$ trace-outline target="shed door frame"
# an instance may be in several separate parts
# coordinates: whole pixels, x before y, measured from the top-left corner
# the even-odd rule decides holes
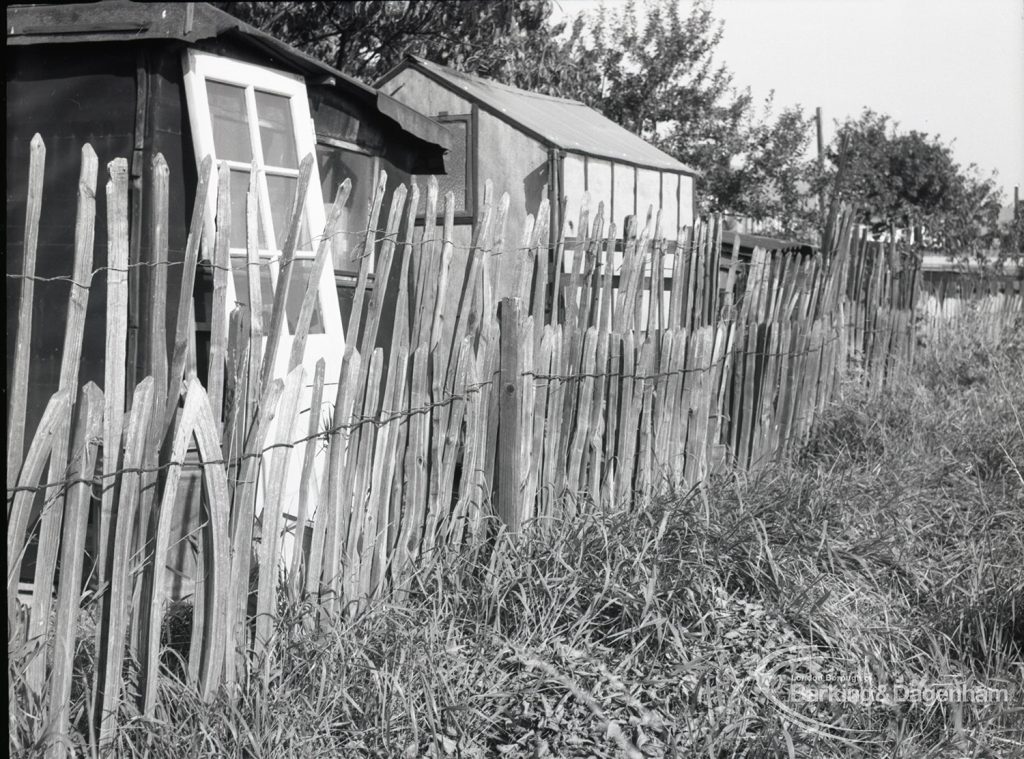
[[[268,176],[286,180],[298,176],[297,159],[309,154],[314,156],[304,215],[307,228],[295,253],[295,261],[310,267],[325,226],[325,213],[318,168],[315,161],[315,136],[305,81],[300,77],[276,70],[226,57],[190,49],[183,52],[184,83],[197,165],[209,154],[217,162],[224,159],[232,169],[249,172],[255,164],[260,226],[268,247],[260,250],[261,261],[270,272],[271,286],[274,292],[278,286],[280,249],[277,242],[282,235],[274,226]],[[210,81],[244,89],[253,164],[220,158],[217,154],[207,87]],[[315,359],[325,357],[328,377],[336,374],[340,360],[336,346],[344,343],[344,335],[334,283],[333,267],[324,267],[318,286],[321,331],[315,332],[311,327],[304,362],[311,373]],[[249,116],[257,113],[256,98],[258,94],[287,98],[296,154],[295,168],[267,164],[260,123]],[[286,370],[291,337],[287,318],[275,374],[282,377]],[[247,302],[247,294],[236,293],[234,276],[228,278],[228,301],[230,309],[236,301]],[[216,207],[216,174],[214,174],[208,219],[211,226]],[[245,250],[234,247],[230,250],[234,265],[244,260]],[[290,299],[302,300],[300,294],[290,292]]]

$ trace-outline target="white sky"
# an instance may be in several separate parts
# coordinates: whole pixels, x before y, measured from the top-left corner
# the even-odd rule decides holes
[[[918,129],[953,143],[955,158],[962,164],[976,163],[984,176],[998,170],[997,182],[1004,190],[1004,205],[1012,200],[1013,185],[1024,185],[1024,0],[716,0],[713,13],[726,24],[716,55],[733,73],[736,86],[749,86],[757,102],[774,89],[776,109],[798,103],[811,113],[817,105],[823,108],[826,143],[831,137],[833,121],[860,114],[864,105],[893,116],[904,130]],[[597,0],[555,0],[556,19],[598,7]],[[690,0],[679,0],[689,9]]]

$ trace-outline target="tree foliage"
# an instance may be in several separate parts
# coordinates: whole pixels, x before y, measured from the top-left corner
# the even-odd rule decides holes
[[[779,232],[799,232],[807,224],[805,189],[809,165],[804,157],[810,137],[810,121],[797,106],[773,115],[771,97],[758,113],[748,89],[738,90],[728,69],[713,58],[723,31],[708,3],[696,2],[685,14],[679,2],[660,0],[647,4],[646,20],[639,19],[634,1],[611,11],[602,6],[590,26],[603,85],[601,96],[593,103],[608,116],[703,173],[699,184],[701,210],[731,212],[773,222]]]
[[[412,53],[442,64],[518,86],[553,94],[576,93],[585,87],[580,80],[584,65],[568,55],[574,40],[560,41],[567,25],[550,23],[552,0],[513,0],[506,2],[435,0],[361,0],[354,2],[234,2],[216,3],[224,10],[330,64],[344,73],[372,83]]]
[[[962,167],[953,158],[951,147],[936,137],[914,130],[903,132],[889,116],[867,109],[858,118],[848,120],[839,127],[827,153],[829,165],[821,179],[836,198],[854,208],[857,221],[870,226],[876,233],[893,229],[914,230],[914,239],[919,245],[969,253],[991,248],[999,236],[1000,197],[994,181],[980,176],[975,166]]]

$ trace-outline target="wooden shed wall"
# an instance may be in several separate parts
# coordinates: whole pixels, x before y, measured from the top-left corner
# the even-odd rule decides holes
[[[475,182],[474,194],[477,216],[483,203],[485,180],[491,179],[496,201],[504,191],[509,193],[510,203],[506,228],[509,232],[505,247],[510,251],[500,257],[491,259],[491,270],[496,297],[510,294],[518,272],[521,257],[513,250],[521,243],[518,238],[528,214],[536,215],[549,183],[548,151],[541,143],[483,109],[477,109],[474,140]],[[385,85],[383,91],[431,118],[443,112],[452,115],[468,115],[473,113],[474,104],[416,70],[406,69]],[[461,282],[466,275],[469,247],[472,241],[470,223],[457,224],[454,243],[456,247],[451,264],[450,281]],[[454,320],[461,288],[451,288],[445,314]]]

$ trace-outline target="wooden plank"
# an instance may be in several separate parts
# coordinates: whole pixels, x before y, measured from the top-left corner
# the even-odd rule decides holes
[[[654,395],[659,373],[657,340],[653,335],[648,334],[641,349],[641,358],[639,374],[642,378],[642,393],[638,407],[640,411],[639,422],[639,440],[637,449],[636,488],[637,493],[642,499],[650,496],[653,489],[653,457]]]
[[[526,218],[523,227],[520,246],[516,251],[516,279],[517,283],[513,291],[516,296],[523,300],[527,314],[529,314],[530,296],[537,252],[534,242],[534,234],[536,223],[535,216],[531,212]]]
[[[535,335],[535,320],[528,313],[528,299],[523,302],[523,319],[519,345],[521,368],[520,380],[522,392],[519,406],[520,434],[521,444],[519,450],[521,466],[519,483],[517,487],[520,518],[520,524],[525,525],[533,518],[535,494],[528,491],[529,469],[534,458],[533,447],[533,422],[536,410],[536,384],[534,380],[536,370],[534,353]]]
[[[387,285],[393,263],[395,249],[407,193],[406,185],[399,185],[392,195],[390,211],[385,236],[381,243],[380,258],[375,276],[375,283],[367,310],[366,323],[361,344],[361,355],[371,355],[375,347]],[[364,365],[364,372],[369,371],[369,365]]]
[[[227,458],[227,467],[229,487],[233,495],[235,490],[239,468],[241,463],[239,458],[248,426],[246,418],[248,414],[247,406],[250,336],[249,311],[239,304],[231,312],[229,319],[229,327],[225,397],[226,417],[224,427],[223,447]]]
[[[618,505],[625,505],[632,502],[632,475],[634,468],[635,443],[637,430],[635,426],[630,426],[633,415],[633,406],[635,401],[636,371],[636,352],[634,335],[631,329],[622,338],[622,357],[620,393],[620,411],[617,417],[618,434],[617,451],[617,487],[614,499]]]
[[[105,354],[102,473],[107,486],[102,489],[96,562],[99,587],[103,587],[107,580],[108,548],[112,540],[111,531],[116,493],[114,474],[118,467],[124,411],[128,321],[128,256],[129,242],[128,219],[128,180],[126,159],[118,158],[108,164],[109,180],[106,187],[108,244],[107,258],[106,329]]]
[[[95,441],[102,434],[104,395],[95,384],[90,382],[83,389],[75,428],[70,477],[72,481],[65,504],[64,531],[61,549],[61,570],[57,595],[52,665],[48,682],[49,729],[57,736],[68,735],[73,663],[80,604],[82,573],[85,552],[90,498],[98,453]],[[47,747],[46,756],[56,759],[65,755],[66,748],[58,739]]]
[[[518,507],[520,485],[522,478],[521,463],[522,431],[519,405],[522,392],[522,370],[520,354],[522,307],[522,299],[516,297],[502,299],[500,321],[501,325],[500,346],[500,384],[498,394],[499,436],[497,450],[497,514],[509,533],[517,533],[521,527],[521,513]]]
[[[655,232],[651,247],[651,269],[648,288],[648,304],[647,323],[646,327],[648,334],[656,335],[658,330],[664,328],[663,307],[664,277],[663,263],[664,249],[664,241],[661,228],[661,212],[659,208],[656,215]]]
[[[710,406],[715,393],[711,385],[715,330],[714,326],[709,324],[704,326],[698,336],[701,342],[700,352],[702,356],[700,363],[699,386],[699,404],[696,411],[697,431],[696,445],[698,454],[696,476],[698,481],[704,481],[708,471],[708,433],[710,426]]]
[[[95,195],[98,169],[96,154],[87,143],[82,149],[82,163],[79,181],[75,236],[75,252],[72,283],[69,297],[58,391],[67,390],[70,396],[76,393],[92,270],[96,204]],[[28,634],[30,639],[45,639],[52,602],[52,589],[59,545],[64,497],[60,487],[48,487],[41,518]],[[70,417],[62,421],[62,430],[57,433],[48,471],[49,482],[53,483],[64,480],[68,453]],[[45,659],[38,655],[30,661],[26,676],[29,688],[41,693],[45,677]]]
[[[687,329],[676,327],[672,333],[672,361],[669,368],[672,373],[666,389],[666,413],[668,428],[668,440],[664,446],[657,449],[667,458],[666,462],[672,486],[680,484],[683,478],[685,462],[687,415],[687,410],[682,402],[682,387],[687,380],[686,369],[688,334]]]
[[[463,338],[470,334],[470,324],[473,313],[473,302],[478,285],[481,259],[490,248],[494,210],[491,205],[485,204],[482,213],[482,220],[474,231],[474,238],[469,255],[467,273],[450,346],[450,356],[447,363],[449,379],[456,363]]]
[[[534,376],[527,380],[534,385],[534,402],[531,416],[532,452],[526,467],[526,498],[532,501],[531,518],[540,515],[541,494],[539,490],[541,475],[544,465],[544,437],[547,414],[550,380],[537,374],[548,375],[552,373],[551,364],[553,341],[553,331],[550,326],[544,324],[543,318],[537,318],[534,314],[534,326],[541,334],[539,353],[534,356]]]
[[[183,408],[173,435],[164,490],[152,538],[154,547],[152,560],[147,565],[146,586],[143,596],[145,624],[141,665],[143,713],[149,716],[154,716],[157,695],[160,637],[165,585],[166,560],[177,492],[180,485],[182,467],[192,436],[196,435],[202,460],[216,460],[223,454],[210,452],[209,437],[216,438],[213,414],[204,390],[196,378],[189,382]],[[204,483],[209,487],[210,518],[209,527],[217,537],[216,544],[205,554],[210,557],[212,570],[207,581],[205,621],[215,632],[223,623],[223,587],[225,580],[220,575],[227,552],[226,526],[226,513],[222,521],[220,515],[227,503],[216,500],[219,496],[226,499],[226,478],[222,467],[203,466]],[[204,664],[202,669],[203,693],[207,696],[223,663],[224,650],[220,639],[220,657],[216,656],[217,637],[207,635],[213,645],[210,652],[204,651]],[[223,481],[223,487],[210,485],[219,476]]]
[[[421,341],[414,350],[410,404],[409,435],[405,460],[406,478],[408,482],[406,508],[403,517],[395,562],[392,575],[402,576],[406,567],[417,555],[423,527],[428,491],[428,470],[430,449],[429,345]]]
[[[622,411],[620,404],[620,388],[622,384],[622,367],[623,353],[622,336],[614,332],[609,334],[608,382],[604,437],[605,448],[603,457],[606,469],[606,474],[602,483],[601,502],[610,506],[614,503],[616,473],[620,465],[617,454],[617,448],[619,421]]]
[[[608,360],[610,349],[610,334],[605,330],[597,327],[597,347],[594,368],[594,384],[589,423],[590,431],[589,444],[583,469],[584,475],[589,469],[589,476],[586,486],[596,510],[600,510],[602,505],[601,488],[603,468],[603,438],[606,425],[605,420],[607,413],[605,405],[605,398],[609,381],[608,372]]]
[[[411,345],[418,346],[430,340],[431,319],[436,301],[437,285],[440,266],[439,254],[440,248],[434,221],[437,217],[438,186],[436,176],[432,175],[428,178],[428,185],[424,226],[415,257],[417,265],[414,292],[413,320],[414,330],[411,340]]]
[[[473,338],[468,336],[463,339],[455,371],[455,379],[450,404],[451,413],[447,429],[443,439],[443,456],[439,463],[440,472],[438,498],[429,511],[427,517],[423,545],[423,550],[428,552],[434,549],[438,536],[438,525],[443,523],[451,508],[452,493],[454,482],[454,473],[457,462],[460,435],[467,407],[467,395],[470,385],[472,367],[478,359],[473,349]]]
[[[277,610],[277,577],[280,557],[279,553],[280,537],[282,529],[283,500],[292,448],[293,426],[298,413],[299,398],[305,383],[305,369],[301,365],[290,371],[286,378],[280,402],[280,412],[275,419],[275,449],[270,455],[270,466],[266,481],[267,493],[263,500],[262,533],[259,549],[259,575],[257,595],[256,633],[254,643],[254,652],[258,659],[264,654],[272,636]]]
[[[547,243],[548,235],[543,233],[550,229],[550,209],[546,200],[541,202],[537,227],[538,232],[535,262],[536,268],[531,312],[538,324],[548,323],[547,313],[549,305],[548,297],[549,275],[549,260],[553,252]]]
[[[157,153],[151,161],[152,190],[152,211],[150,232],[151,264],[151,278],[147,373],[154,379],[154,400],[159,398],[161,403],[166,395],[168,378],[167,333],[166,324],[167,310],[168,252],[169,174],[169,169],[162,153]],[[154,432],[163,435],[160,425],[156,423]]]
[[[370,465],[372,474],[369,483],[369,495],[362,529],[363,543],[360,559],[360,571],[357,598],[361,602],[374,596],[382,588],[389,563],[390,551],[388,521],[390,517],[389,498],[392,492],[392,481],[396,468],[397,444],[400,433],[400,418],[399,410],[404,392],[408,358],[408,336],[399,338],[399,344],[392,349],[386,380],[385,396]]]
[[[290,274],[302,224],[309,184],[314,163],[314,156],[310,153],[302,159],[286,235],[278,265],[278,275],[274,290],[274,299],[269,326],[266,333],[267,337],[261,374],[261,385],[267,385],[276,371],[276,359],[282,338],[286,333],[285,319],[291,278]]]
[[[658,356],[659,361],[657,371],[658,376],[654,386],[652,437],[653,442],[652,453],[654,472],[657,480],[666,479],[670,481],[671,461],[672,451],[668,444],[671,428],[672,414],[674,405],[670,388],[678,376],[676,372],[675,331],[671,329],[657,332],[661,344]]]
[[[590,427],[594,388],[594,380],[598,334],[596,327],[589,327],[586,332],[583,348],[583,357],[579,375],[578,410],[576,424],[568,451],[567,468],[567,487],[574,497],[578,497],[583,486],[582,478],[584,456],[590,441]]]
[[[604,225],[604,203],[600,202],[593,223],[589,242],[586,253],[585,266],[581,284],[580,305],[577,323],[577,332],[582,335],[591,324],[596,324],[599,313],[594,314],[597,298],[599,281],[597,280],[599,252],[603,241]]]
[[[481,352],[469,365],[467,374],[466,427],[462,461],[462,468],[458,491],[458,498],[450,518],[439,520],[446,523],[443,531],[448,550],[459,551],[462,547],[467,534],[470,540],[478,544],[483,539],[479,529],[482,521],[482,504],[491,496],[486,490],[483,461],[486,452],[488,416],[488,394],[479,382],[488,360],[485,352]]]
[[[562,325],[549,325],[551,344],[551,354],[548,385],[548,400],[544,434],[543,473],[541,481],[542,499],[541,517],[553,517],[553,507],[559,497],[557,475],[559,468],[561,426],[565,379],[564,378]]]
[[[259,234],[258,229],[258,196],[256,190],[257,172],[254,168],[250,175],[250,184],[246,200],[246,272],[250,318],[250,341],[248,383],[249,387],[247,411],[244,415],[247,424],[253,422],[257,413],[258,400],[263,394],[264,387],[261,374],[263,362],[264,329],[263,318],[263,302],[261,280],[261,260],[258,247]]]
[[[451,259],[454,248],[454,194],[450,192],[445,195],[445,208],[443,224],[440,268],[431,326],[430,343],[432,349],[443,342],[444,348],[443,354],[447,357],[450,350],[450,345],[446,330],[443,323],[443,312],[446,298]]]
[[[346,178],[339,189],[336,199],[330,210],[314,261],[307,279],[303,297],[293,333],[288,368],[290,372],[302,362],[314,311],[319,300],[319,292],[324,270],[332,259],[332,242],[335,236],[343,233],[342,225],[345,207],[351,188],[351,179]]]
[[[227,286],[231,263],[229,254],[231,227],[230,170],[226,162],[222,161],[218,165],[216,229],[213,251],[213,288],[210,318],[210,348],[207,375],[207,391],[216,420],[221,421],[223,410],[224,377],[227,346]]]
[[[194,333],[190,331],[189,324],[191,315],[196,268],[208,205],[208,198],[213,168],[212,160],[208,155],[202,162],[199,173],[199,179],[183,263],[170,374],[168,379],[166,403],[161,424],[162,429],[168,429],[173,421],[182,387],[188,353],[190,336],[194,338]]]
[[[271,423],[277,411],[284,384],[282,380],[276,379],[267,387],[258,409],[258,414],[246,440],[238,481],[233,502],[234,511],[230,537],[230,569],[229,590],[225,620],[225,627],[234,643],[234,650],[229,649],[228,657],[233,659],[236,652],[249,652],[248,629],[245,620],[250,598],[250,571],[253,555],[253,540],[254,520],[262,454]],[[225,671],[226,683],[234,682],[236,671],[228,665]]]
[[[325,360],[322,356],[315,365],[311,397],[300,484],[298,510],[296,517],[295,545],[290,572],[289,584],[294,599],[298,601],[305,586],[302,576],[304,562],[304,537],[308,516],[316,510],[309,508],[315,482],[314,468],[316,451],[319,446],[319,424],[322,407],[325,376]]]
[[[209,703],[220,688],[230,630],[227,625],[227,601],[230,591],[230,563],[229,554],[230,538],[228,530],[229,514],[228,488],[219,436],[217,420],[199,381],[191,381],[188,392],[199,395],[197,416],[194,434],[202,467],[205,496],[203,502],[207,506],[205,524],[202,534],[202,555],[206,560],[198,570],[203,578],[203,595],[204,605],[202,630],[196,629],[198,614],[194,620],[193,637],[201,642],[196,648],[201,654],[198,685],[201,699]]]
[[[378,450],[373,462],[374,469],[367,518],[375,522],[366,533],[374,535],[370,560],[364,563],[360,586],[360,595],[373,595],[383,583],[393,552],[397,523],[401,513],[401,501],[395,502],[392,484],[395,471],[401,472],[399,457],[404,450],[401,446],[405,433],[401,409],[407,402],[409,344],[411,329],[409,322],[409,277],[412,255],[412,241],[416,211],[419,205],[419,187],[414,181],[406,212],[402,259],[391,349],[386,378],[387,387],[384,405],[388,418],[379,431],[377,440]]]
[[[328,447],[327,500],[321,503],[316,516],[306,579],[306,593],[315,595],[322,585],[327,593],[333,594],[331,598],[325,598],[326,606],[335,608],[340,594],[340,564],[343,548],[344,532],[348,525],[342,517],[342,485],[346,461],[352,434],[353,411],[357,392],[357,382],[361,374],[361,356],[353,347],[346,349],[338,379]]]
[[[9,629],[14,627],[18,605],[17,588],[23,556],[23,551],[27,543],[27,530],[34,500],[37,493],[44,468],[71,409],[68,391],[58,391],[48,402],[23,464],[9,514],[7,534],[7,592]]]
[[[37,132],[30,142],[30,158],[23,252],[22,277],[20,287],[15,352],[10,390],[7,447],[7,486],[10,491],[18,480],[23,459],[29,373],[30,369],[35,273],[38,244],[38,234],[41,211],[46,149],[41,137]]]
[[[565,324],[574,325],[578,322],[579,300],[579,290],[585,267],[585,260],[590,242],[589,205],[589,193],[585,193],[581,205],[577,233],[572,245],[572,251],[568,253],[570,270],[568,274],[567,281],[558,291],[562,297],[565,309]],[[564,264],[559,263],[559,273],[564,268]]]
[[[369,488],[373,453],[380,413],[380,395],[383,366],[383,350],[377,347],[372,354],[361,410],[363,421],[356,430],[353,444],[346,461],[345,482],[352,484],[343,488],[340,515],[347,527],[345,556],[342,571],[343,578],[341,599],[348,605],[358,600],[358,583],[361,571],[360,558],[360,542],[366,538],[362,530],[367,506],[366,501]]]
[[[122,448],[124,465],[117,509],[111,560],[110,587],[106,595],[100,626],[99,670],[101,677],[97,707],[100,723],[99,744],[102,749],[110,745],[117,731],[117,717],[122,688],[122,669],[130,612],[128,606],[131,592],[130,559],[134,541],[133,528],[139,503],[141,477],[138,469],[142,463],[148,437],[148,428],[153,417],[155,381],[153,377],[146,377],[135,389]]]
[[[602,285],[600,319],[599,325],[606,332],[611,332],[615,318],[614,301],[614,256],[616,241],[616,227],[614,223],[609,223],[604,249],[604,254],[601,271],[602,275]]]

